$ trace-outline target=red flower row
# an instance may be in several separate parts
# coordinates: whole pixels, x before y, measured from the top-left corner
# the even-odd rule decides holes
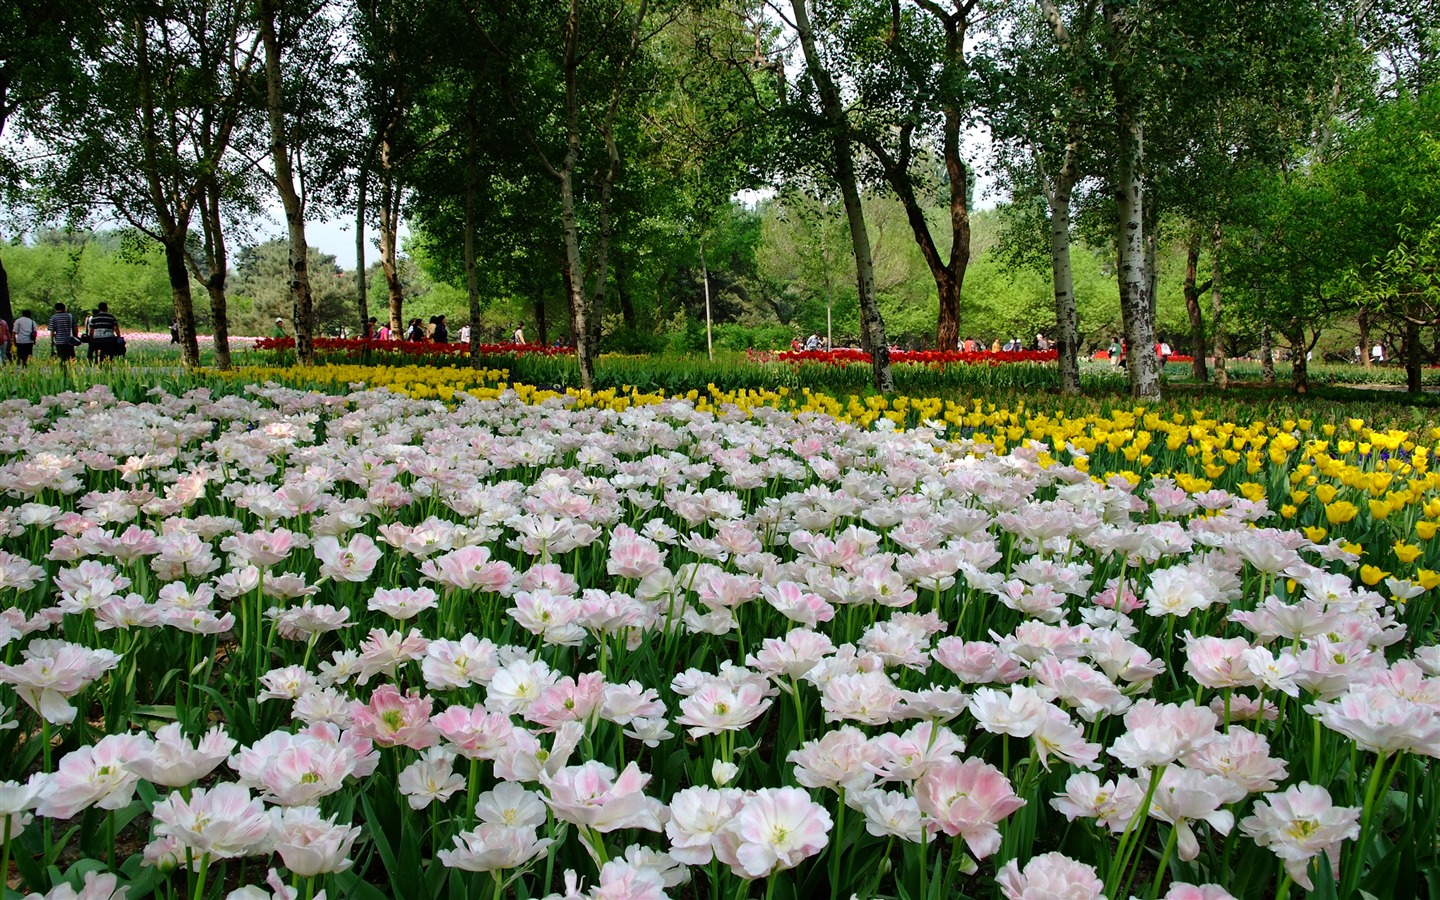
[[[314,344],[317,352],[344,352],[352,354],[371,352],[395,353],[414,356],[453,355],[466,355],[470,349],[467,343],[439,343],[428,341],[393,341],[353,339],[316,338]],[[478,356],[517,355],[537,355],[550,356],[572,354],[574,348],[549,346],[537,344],[496,343],[479,345]],[[262,351],[289,351],[295,348],[295,339],[291,337],[259,339],[255,343],[255,349]]]

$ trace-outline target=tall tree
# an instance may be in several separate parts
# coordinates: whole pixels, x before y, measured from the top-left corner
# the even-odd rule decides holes
[[[1113,115],[1114,166],[1112,182],[1116,206],[1115,224],[1116,230],[1117,273],[1122,319],[1127,345],[1126,359],[1132,396],[1139,399],[1156,400],[1160,394],[1160,373],[1154,348],[1155,332],[1153,297],[1147,292],[1144,168],[1144,110],[1138,71],[1143,63],[1141,56],[1141,5],[1120,0],[1109,0],[1101,4]]]
[[[1071,255],[1073,209],[1076,192],[1085,176],[1100,169],[1091,147],[1101,142],[1093,132],[1103,115],[1104,87],[1096,87],[1103,64],[1094,37],[1098,29],[1098,0],[1062,5],[1054,0],[1039,0],[1035,14],[1017,16],[1012,37],[1000,55],[989,87],[992,133],[1002,149],[1001,158],[1013,187],[1037,188],[1047,211],[1046,229],[1055,308],[1055,341],[1062,393],[1079,393],[1079,328]]]
[[[76,195],[99,198],[135,228],[158,242],[164,249],[184,363],[191,368],[199,364],[189,256],[192,221],[199,210],[219,229],[221,185],[232,138],[246,107],[246,83],[256,62],[258,39],[248,27],[248,4],[240,0],[172,0],[163,4],[121,4],[113,35],[66,104],[67,115],[46,136],[58,162],[54,179]],[[223,293],[215,311],[224,334],[223,277],[217,285]]]
[[[397,0],[355,0],[356,67],[368,133],[358,174],[358,190],[362,198],[372,177],[375,183],[374,216],[378,229],[380,261],[386,284],[391,328],[402,328],[404,298],[398,264],[399,225],[408,190],[412,164],[423,143],[411,126],[412,110],[436,69],[436,57],[448,37],[436,31],[438,23],[454,24],[453,19],[439,14],[432,3],[418,8],[416,3]]]
[[[563,249],[562,273],[582,387],[594,386],[604,304],[610,281],[610,254],[614,233],[614,199],[626,163],[625,124],[650,97],[646,86],[652,71],[648,57],[654,39],[678,14],[674,4],[639,0],[571,0],[562,4],[518,2],[473,4],[466,8],[472,25],[501,64],[499,84],[510,113],[509,130],[530,149],[535,163],[559,195],[559,242]]]
[[[857,94],[853,116],[855,139],[876,158],[885,181],[903,206],[910,229],[935,283],[939,301],[935,346],[952,350],[958,345],[961,296],[970,255],[970,189],[974,184],[962,147],[963,131],[976,116],[975,95],[967,52],[973,52],[974,26],[987,12],[978,0],[917,0],[914,10],[893,2],[847,2],[825,4],[825,31],[834,34],[846,61],[853,61],[847,73]],[[942,251],[943,232],[937,236],[927,216],[929,196],[938,181],[943,188],[948,244]],[[935,178],[937,156],[943,174]]]
[[[315,120],[326,117],[333,88],[331,27],[324,0],[284,3],[279,0],[257,0],[258,29],[264,52],[264,102],[269,131],[271,175],[284,209],[290,252],[290,285],[297,356],[300,365],[315,365],[314,337],[315,317],[306,232],[305,154],[320,132]]]
[[[23,157],[24,137],[49,132],[56,102],[69,97],[75,83],[82,78],[84,60],[96,54],[104,28],[103,12],[96,4],[78,0],[12,0],[0,7],[0,201],[17,197],[25,185],[30,167]],[[7,273],[0,258],[0,317],[11,323],[14,319]]]
[[[871,359],[873,385],[878,392],[887,394],[895,391],[884,321],[880,313],[876,291],[873,252],[862,203],[855,157],[855,138],[852,125],[839,89],[829,69],[829,63],[822,53],[809,13],[808,0],[791,0],[792,24],[801,45],[807,78],[813,86],[823,127],[820,132],[826,146],[825,163],[840,193],[849,228],[856,271],[862,342]]]

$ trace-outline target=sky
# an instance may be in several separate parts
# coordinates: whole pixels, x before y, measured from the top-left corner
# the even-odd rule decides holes
[[[339,267],[352,271],[355,265],[355,223],[353,217],[327,220],[311,220],[306,222],[306,235],[309,245],[323,253],[335,256]],[[257,239],[262,240],[274,237],[284,238],[283,209],[277,202],[267,210],[268,220],[256,224],[253,230]],[[378,260],[377,231],[372,228],[367,230],[366,262],[369,266]],[[402,251],[409,234],[408,224],[402,219],[400,227],[400,244]]]

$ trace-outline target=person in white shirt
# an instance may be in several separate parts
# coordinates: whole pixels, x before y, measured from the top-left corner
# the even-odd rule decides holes
[[[29,309],[21,311],[21,316],[15,321],[13,330],[16,347],[16,358],[19,365],[27,365],[30,358],[33,353],[38,333],[38,327]]]
[[[513,334],[513,342],[517,345],[523,345],[525,341],[523,329],[523,325],[517,325],[517,326]]]
[[[1383,347],[1380,343],[1376,343],[1371,350],[1371,358],[1373,362],[1382,363],[1384,362],[1384,351]]]
[[[468,323],[461,326],[458,330],[458,338],[461,343],[469,344],[471,331],[469,324]]]

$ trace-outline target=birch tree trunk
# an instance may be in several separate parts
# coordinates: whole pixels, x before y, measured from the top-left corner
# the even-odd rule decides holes
[[[561,212],[563,240],[567,275],[565,280],[571,314],[572,329],[582,390],[593,390],[595,381],[594,356],[590,345],[591,325],[590,296],[584,285],[584,267],[581,259],[572,172],[574,158],[578,156],[578,145],[568,152],[561,173]]]
[[[853,142],[846,113],[841,103],[839,92],[824,65],[818,51],[805,0],[791,0],[791,6],[807,66],[816,84],[823,112],[830,128],[836,176],[849,226],[856,267],[862,337],[871,356],[873,384],[878,393],[889,394],[894,391],[887,338],[876,295],[872,248],[864,216],[855,168]]]
[[[1070,247],[1070,198],[1068,188],[1063,197],[1057,194],[1050,202],[1051,254],[1057,329],[1056,336],[1057,361],[1061,393],[1077,395],[1080,391],[1078,352],[1078,316],[1073,287],[1073,277]]]
[[[1072,195],[1076,172],[1073,149],[1078,143],[1078,132],[1067,147],[1065,162],[1046,192],[1050,215],[1050,243],[1056,319],[1056,348],[1061,393],[1077,395],[1080,391],[1078,336],[1078,317],[1073,285],[1070,232]]]
[[[313,341],[314,319],[312,294],[308,268],[308,245],[305,233],[304,201],[297,191],[290,148],[285,125],[280,47],[276,31],[277,0],[259,0],[259,28],[266,58],[266,107],[271,136],[272,162],[277,188],[284,207],[290,247],[290,281],[297,359],[301,366],[314,366],[316,361]]]
[[[1119,45],[1128,39],[1134,27],[1120,3],[1106,2],[1103,8],[1111,43],[1110,78],[1114,102],[1117,145],[1115,172],[1117,212],[1117,275],[1123,324],[1128,347],[1126,357],[1132,397],[1145,400],[1159,400],[1160,382],[1154,345],[1155,341],[1153,307],[1146,291],[1147,282],[1143,174],[1143,126],[1140,120],[1140,103],[1134,92],[1126,60]]]

